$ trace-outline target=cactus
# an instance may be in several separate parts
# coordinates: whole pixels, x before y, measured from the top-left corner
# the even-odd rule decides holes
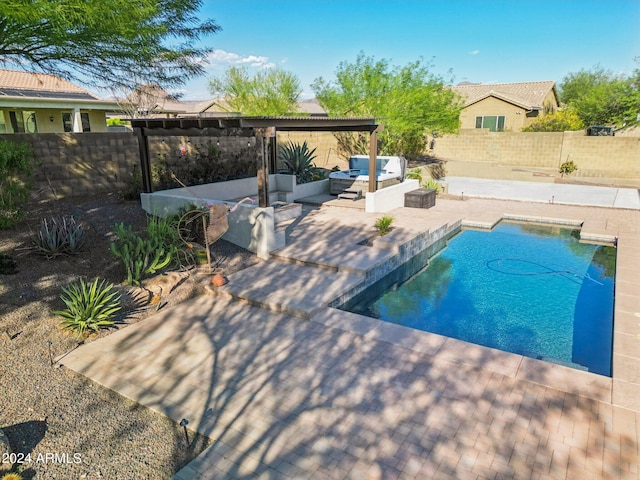
[[[110,249],[114,256],[121,259],[127,272],[127,278],[126,282],[131,285],[139,285],[142,279],[146,276],[151,275],[164,268],[170,265],[177,251],[176,245],[165,245],[162,239],[157,236],[152,236],[147,239],[141,237],[132,232],[130,227],[126,227],[121,223],[115,225],[115,230],[118,237],[118,240],[110,244]]]

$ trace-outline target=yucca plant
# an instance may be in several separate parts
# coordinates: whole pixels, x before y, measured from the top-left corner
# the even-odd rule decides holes
[[[376,220],[375,227],[378,231],[380,236],[387,234],[391,229],[391,225],[393,221],[393,217],[386,215]]]
[[[35,248],[37,252],[50,258],[64,254],[71,254],[75,253],[83,246],[86,236],[86,232],[82,223],[78,223],[73,216],[63,217],[55,217],[43,220],[37,235],[34,241]]]
[[[7,473],[0,477],[0,480],[23,480],[23,478],[19,473],[15,472],[10,472],[12,473]]]
[[[313,162],[316,157],[315,153],[316,148],[309,150],[306,140],[303,144],[299,144],[291,142],[283,146],[279,146],[279,151],[278,158],[285,165],[287,174],[295,175],[298,184],[308,183],[314,180],[314,175],[317,177],[319,170]]]
[[[111,316],[120,309],[120,295],[114,290],[114,286],[103,280],[96,278],[90,285],[83,279],[66,287],[61,287],[64,293],[60,297],[67,307],[65,310],[53,311],[54,314],[62,316],[64,319],[61,323],[62,328],[74,330],[80,338],[88,330],[96,332],[101,328],[108,328],[114,324]]]

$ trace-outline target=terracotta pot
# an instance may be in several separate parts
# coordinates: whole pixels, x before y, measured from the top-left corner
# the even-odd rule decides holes
[[[218,273],[219,274],[214,274],[211,278],[211,284],[217,287],[225,285],[227,282],[227,280],[222,274]]]

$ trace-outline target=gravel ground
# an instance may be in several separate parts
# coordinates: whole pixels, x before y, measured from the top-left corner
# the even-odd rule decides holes
[[[60,329],[59,319],[50,312],[65,307],[59,299],[60,287],[82,276],[91,280],[97,275],[115,283],[129,301],[124,303],[128,309],[119,328],[144,319],[156,312],[156,306],[148,306],[134,299],[142,298],[140,291],[123,285],[124,269],[108,250],[114,223],[122,221],[139,229],[145,228],[146,218],[138,202],[123,201],[115,193],[88,197],[77,197],[28,205],[26,218],[14,229],[0,232],[0,254],[10,255],[17,262],[18,274],[0,275],[0,376],[2,387],[0,398],[0,426],[8,438],[14,453],[30,454],[30,461],[16,467],[26,479],[161,479],[170,477],[205,448],[211,440],[190,432],[188,446],[182,429],[168,418],[147,409],[63,367],[51,367],[49,349],[54,359],[78,346],[77,337]],[[80,254],[47,260],[27,249],[42,218],[57,214],[72,214],[88,227],[88,241]],[[216,264],[229,274],[256,263],[260,260],[249,252],[220,239],[212,248]],[[200,293],[203,277],[185,272],[185,280],[168,296],[163,296],[163,310]],[[90,342],[111,332],[102,331],[84,340]],[[0,462],[0,475],[10,470],[11,464]]]

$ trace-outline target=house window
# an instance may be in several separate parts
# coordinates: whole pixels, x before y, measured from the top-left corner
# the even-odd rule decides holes
[[[66,113],[62,113],[62,120],[64,132],[73,132],[73,128],[72,113],[70,113],[64,112]]]
[[[6,123],[5,120],[4,114],[1,110],[0,112],[0,134],[3,133],[7,133]]]
[[[505,116],[476,116],[476,128],[484,128],[488,129],[493,132],[498,131],[504,131],[505,120]]]
[[[38,129],[37,128],[36,116],[34,111],[10,111],[9,114],[10,121],[14,133],[37,133]]]
[[[87,113],[80,113],[81,117],[82,129],[83,132],[89,132],[91,131],[89,118],[89,114]]]

